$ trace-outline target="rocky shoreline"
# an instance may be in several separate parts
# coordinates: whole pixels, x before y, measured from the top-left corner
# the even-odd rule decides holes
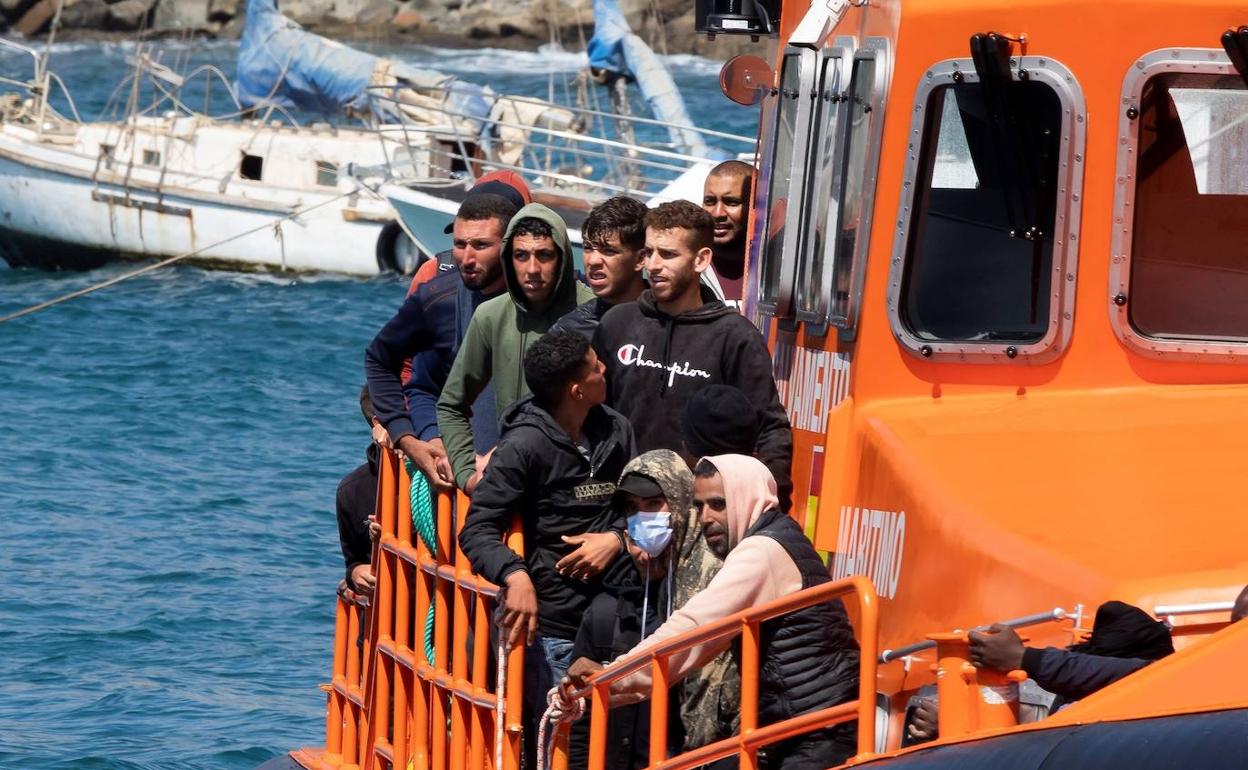
[[[593,31],[592,0],[278,0],[281,11],[309,29],[335,40],[392,43],[408,42],[451,47],[484,46],[530,50],[553,39],[571,50],[580,50]],[[58,40],[107,39],[132,39],[141,32],[146,37],[181,37],[190,33],[200,37],[232,39],[241,36],[246,0],[0,0],[0,31],[35,38],[45,34],[59,2],[64,2]],[[634,30],[661,52],[693,53],[722,59],[750,48],[748,39],[706,40],[693,32],[693,4],[684,0],[620,0],[620,5]],[[552,31],[550,19],[558,20]]]

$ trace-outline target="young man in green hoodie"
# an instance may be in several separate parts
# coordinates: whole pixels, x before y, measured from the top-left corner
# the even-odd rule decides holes
[[[438,422],[457,486],[472,494],[484,466],[477,468],[470,422],[473,402],[484,387],[492,381],[497,413],[502,415],[508,405],[529,393],[523,374],[523,358],[530,344],[542,336],[557,320],[583,302],[593,298],[591,290],[575,279],[571,244],[564,221],[548,207],[534,203],[523,207],[509,222],[501,255],[507,293],[482,303],[474,313],[438,403]]]

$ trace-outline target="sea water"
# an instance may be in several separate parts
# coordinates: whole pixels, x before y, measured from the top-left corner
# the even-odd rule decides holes
[[[334,516],[336,481],[363,461],[369,433],[357,405],[364,347],[404,297],[401,280],[213,272],[179,267],[152,273],[0,327],[0,768],[30,770],[221,768],[246,770],[290,748],[323,744],[324,694],[316,687],[330,678],[334,589],[343,572]],[[410,61],[487,83],[499,91],[546,95],[552,73],[558,85],[572,79],[584,59],[566,52],[456,51],[413,47],[386,51]],[[127,70],[133,44],[59,45],[50,61],[66,80],[84,117],[97,115]],[[693,115],[705,126],[752,135],[758,113],[729,103],[717,90],[718,63],[682,55],[668,59]],[[5,269],[0,263],[0,315],[120,274],[131,266],[111,266],[84,274]],[[231,43],[160,45],[162,62],[182,69],[213,62],[231,75],[236,48]],[[2,54],[0,75],[25,77],[21,58]]]

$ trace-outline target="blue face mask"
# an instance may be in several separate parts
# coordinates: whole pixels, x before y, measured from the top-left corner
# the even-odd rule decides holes
[[[664,550],[671,540],[672,532],[670,525],[670,513],[666,510],[655,512],[638,512],[627,518],[628,535],[632,542],[652,558],[658,557]]]

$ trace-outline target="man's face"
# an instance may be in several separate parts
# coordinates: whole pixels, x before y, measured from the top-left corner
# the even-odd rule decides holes
[[[581,377],[574,383],[575,393],[579,395],[579,400],[588,407],[596,406],[605,402],[607,394],[605,374],[606,368],[591,347],[586,354],[585,362]]]
[[[584,263],[588,284],[596,296],[608,300],[612,300],[625,295],[639,280],[642,267],[642,249],[631,249],[621,244],[618,233],[612,232],[595,241],[587,241],[584,246]]]
[[[658,302],[669,302],[681,297],[700,280],[700,273],[705,270],[710,258],[710,249],[705,249],[695,252],[688,243],[689,233],[683,229],[654,230],[648,228],[646,232],[646,252],[644,264],[649,276],[652,293]]]
[[[703,535],[710,550],[721,559],[725,558],[729,549],[727,514],[722,477],[718,474],[710,477],[695,477],[693,488],[693,502],[703,528]]]
[[[559,264],[559,252],[552,237],[522,234],[512,237],[512,262],[515,275],[530,308],[535,310],[544,308],[553,292]]]
[[[710,175],[705,182],[704,191],[703,208],[712,216],[714,223],[714,242],[717,247],[736,245],[744,241],[748,214],[750,177],[744,176],[725,175]]]
[[[503,223],[495,219],[473,221],[456,218],[453,224],[452,241],[452,255],[464,284],[467,288],[479,291],[489,289],[502,279],[501,255],[504,227]]]

